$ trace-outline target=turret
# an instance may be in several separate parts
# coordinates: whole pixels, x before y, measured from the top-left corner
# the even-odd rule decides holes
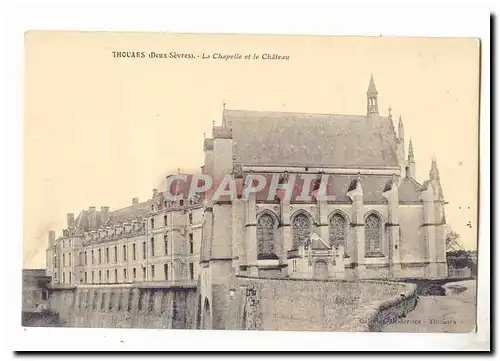
[[[378,115],[378,93],[375,84],[374,79],[372,74],[370,78],[370,81],[369,86],[367,92],[367,115],[369,116]]]
[[[398,133],[396,138],[397,154],[398,161],[400,166],[401,174],[403,176],[405,176],[406,172],[406,168],[407,166],[405,156],[405,149],[404,132],[404,128],[402,118],[400,114],[398,124]]]
[[[406,167],[406,177],[411,179],[415,179],[416,177],[416,168],[414,156],[414,153],[412,141],[410,138],[409,144],[408,159],[408,163]]]
[[[431,168],[429,172],[429,178],[437,195],[439,201],[444,199],[442,189],[440,182],[439,169],[438,171],[437,162],[435,156],[433,156],[431,166]]]

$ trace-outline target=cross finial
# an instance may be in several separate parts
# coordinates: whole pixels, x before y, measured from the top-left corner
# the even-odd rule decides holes
[[[203,135],[204,139],[206,139],[206,132],[204,132]]]
[[[227,102],[223,101],[223,110],[227,109],[226,108],[226,103]]]
[[[214,127],[215,125],[215,120],[212,121],[213,125]]]

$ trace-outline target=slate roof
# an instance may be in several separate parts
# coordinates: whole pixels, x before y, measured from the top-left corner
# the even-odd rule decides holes
[[[108,225],[124,223],[129,223],[135,220],[140,220],[147,216],[151,210],[151,206],[155,204],[157,208],[155,209],[162,209],[164,206],[164,197],[163,192],[157,192],[153,198],[146,201],[115,210],[109,212],[109,219],[104,223],[101,222],[101,212],[96,209],[96,217],[97,229]],[[187,197],[189,193],[189,187],[191,183],[192,175],[188,174],[184,174],[188,179],[184,182],[173,182],[171,190],[172,194],[182,194]],[[87,231],[89,230],[89,210],[82,210],[75,220],[75,227],[80,227]],[[195,204],[201,204],[204,198],[204,194],[199,193],[197,203]],[[186,200],[186,205],[189,204],[189,200]]]
[[[360,181],[363,189],[363,199],[364,203],[378,203],[384,204],[388,202],[382,195],[388,183],[393,181],[393,175],[371,175],[344,174],[340,175],[330,175],[326,189],[327,195],[335,196],[335,203],[351,203],[351,199],[347,196],[350,186]],[[400,202],[405,203],[420,202],[418,194],[421,186],[416,181],[404,178],[401,182],[398,193]],[[256,196],[258,201],[266,201],[269,193],[272,176],[271,174],[262,174],[266,179],[266,185]],[[295,188],[292,194],[291,203],[301,203],[296,198],[301,194],[303,185],[301,175],[298,173],[295,183]],[[312,182],[311,187],[308,194],[311,195],[314,187],[314,182]],[[277,191],[278,194],[285,191]]]
[[[396,136],[392,122],[388,117],[370,117],[363,115],[342,115],[236,110],[224,110],[224,116],[227,122],[232,125],[235,162],[247,165],[272,165],[293,166],[359,168],[385,168],[389,166],[398,167],[396,148]]]
[[[123,208],[114,211],[110,211],[110,217],[107,223],[108,224],[126,223],[137,219],[141,219],[145,217],[149,213],[151,201],[146,201],[141,203],[140,203]]]
[[[149,211],[151,201],[147,201],[129,206],[109,212],[109,217],[108,221],[104,225],[101,221],[101,211],[96,211],[96,217],[97,229],[104,226],[111,224],[123,223],[130,222],[136,219],[145,217]],[[82,210],[78,216],[75,220],[75,226],[80,227],[87,231],[89,230],[89,214],[88,210]]]

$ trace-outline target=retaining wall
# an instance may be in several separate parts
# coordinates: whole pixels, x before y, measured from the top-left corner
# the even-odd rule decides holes
[[[73,288],[51,290],[49,299],[51,311],[58,313],[60,322],[65,326],[72,327],[129,328],[188,329],[193,327],[193,323],[196,295],[196,288],[167,287],[163,288],[136,287],[118,285],[116,286],[80,286]]]
[[[268,279],[247,278],[239,277],[237,287],[230,301],[230,311],[234,316],[227,328],[232,329],[322,331],[379,331],[384,323],[391,322],[413,310],[416,304],[417,298],[415,285],[388,281],[364,281]]]

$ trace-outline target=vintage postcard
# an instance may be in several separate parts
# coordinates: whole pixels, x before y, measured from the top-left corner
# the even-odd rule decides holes
[[[22,325],[46,327],[424,333],[473,333],[477,331],[478,197],[480,62],[480,40],[473,38],[419,38],[79,32],[32,31],[25,34],[24,239]]]

